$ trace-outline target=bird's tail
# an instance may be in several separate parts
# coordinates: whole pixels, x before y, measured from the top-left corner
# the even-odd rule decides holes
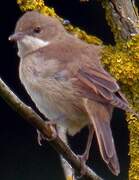
[[[110,125],[110,121],[112,114],[112,110],[113,110],[112,106],[105,105],[105,107],[103,104],[91,101],[85,98],[84,105],[89,116],[90,122],[91,124],[92,122],[95,131],[98,143],[101,155],[103,159],[106,163],[108,167],[114,175],[118,175],[120,172],[119,162],[117,156],[117,154],[115,148],[114,142]]]

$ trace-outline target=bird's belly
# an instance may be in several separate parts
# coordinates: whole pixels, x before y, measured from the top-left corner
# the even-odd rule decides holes
[[[88,123],[87,120],[88,118],[86,114],[82,111],[80,99],[76,98],[71,89],[68,89],[68,86],[64,87],[66,83],[60,84],[56,81],[54,82],[51,80],[47,80],[45,88],[41,86],[40,87],[41,83],[38,85],[33,84],[33,86],[29,83],[28,86],[26,82],[25,87],[28,93],[31,97],[34,102],[41,113],[45,115],[48,119],[56,122],[56,124],[63,126],[70,133],[68,134],[74,135]],[[35,89],[34,86],[35,86],[37,87]]]
[[[51,100],[54,99],[49,96],[44,96],[37,94],[32,94],[31,96],[37,107],[40,111],[43,114],[50,120],[51,120],[57,124],[64,127],[66,130],[67,128],[68,133],[72,135],[76,134],[79,131],[87,124],[87,115],[80,111],[75,109],[71,103],[69,102],[62,102],[57,96],[57,100],[55,97],[55,101]]]

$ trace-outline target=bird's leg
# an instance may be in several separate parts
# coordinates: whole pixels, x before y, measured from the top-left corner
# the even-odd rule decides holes
[[[44,140],[51,141],[55,139],[58,135],[56,128],[56,123],[53,121],[45,121],[46,126],[50,126],[48,127],[50,128],[52,132],[52,136],[53,137],[49,138],[44,137],[42,133],[37,129],[37,141],[40,146],[42,145],[41,141]]]
[[[79,158],[81,162],[81,175],[82,177],[85,173],[84,167],[86,163],[86,161],[87,161],[89,157],[89,152],[91,147],[94,131],[92,123],[91,125],[90,123],[88,127],[89,129],[89,133],[88,137],[85,151],[82,155],[78,155]]]
[[[60,116],[56,116],[58,117],[52,120],[46,121],[45,122],[46,126],[49,126],[50,130],[51,128],[52,134],[52,138],[47,138],[42,135],[43,134],[39,132],[41,131],[37,130],[37,131],[38,137],[37,135],[38,144],[41,145],[42,145],[41,141],[44,140],[50,141],[54,140],[58,135],[59,137],[58,133],[58,129],[56,128],[58,128],[56,123],[60,121],[64,121],[65,119],[65,115],[63,114],[58,115]]]

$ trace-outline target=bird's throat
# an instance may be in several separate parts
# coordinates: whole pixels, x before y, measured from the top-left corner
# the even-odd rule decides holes
[[[41,48],[50,44],[50,43],[49,41],[45,41],[41,39],[31,36],[25,35],[23,39],[17,42],[18,48],[18,56],[22,58],[23,57],[27,55],[27,54],[39,49],[40,48]]]

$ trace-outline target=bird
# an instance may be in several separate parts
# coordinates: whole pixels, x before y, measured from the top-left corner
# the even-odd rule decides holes
[[[96,136],[101,156],[112,173],[117,176],[120,172],[120,167],[111,128],[111,120],[114,107],[116,107],[126,111],[130,111],[128,102],[124,95],[123,95],[117,82],[104,68],[101,63],[101,54],[103,49],[102,45],[97,45],[89,44],[79,39],[65,30],[64,26],[57,18],[43,15],[36,11],[30,11],[23,14],[17,22],[14,33],[9,38],[9,40],[17,42],[18,51],[18,55],[20,59],[19,68],[19,76],[21,81],[27,92],[41,113],[58,127],[62,127],[69,135],[73,136],[79,132],[86,126],[88,126],[89,130],[87,145],[83,158],[84,160],[88,159],[90,148],[92,142],[93,134]]]

